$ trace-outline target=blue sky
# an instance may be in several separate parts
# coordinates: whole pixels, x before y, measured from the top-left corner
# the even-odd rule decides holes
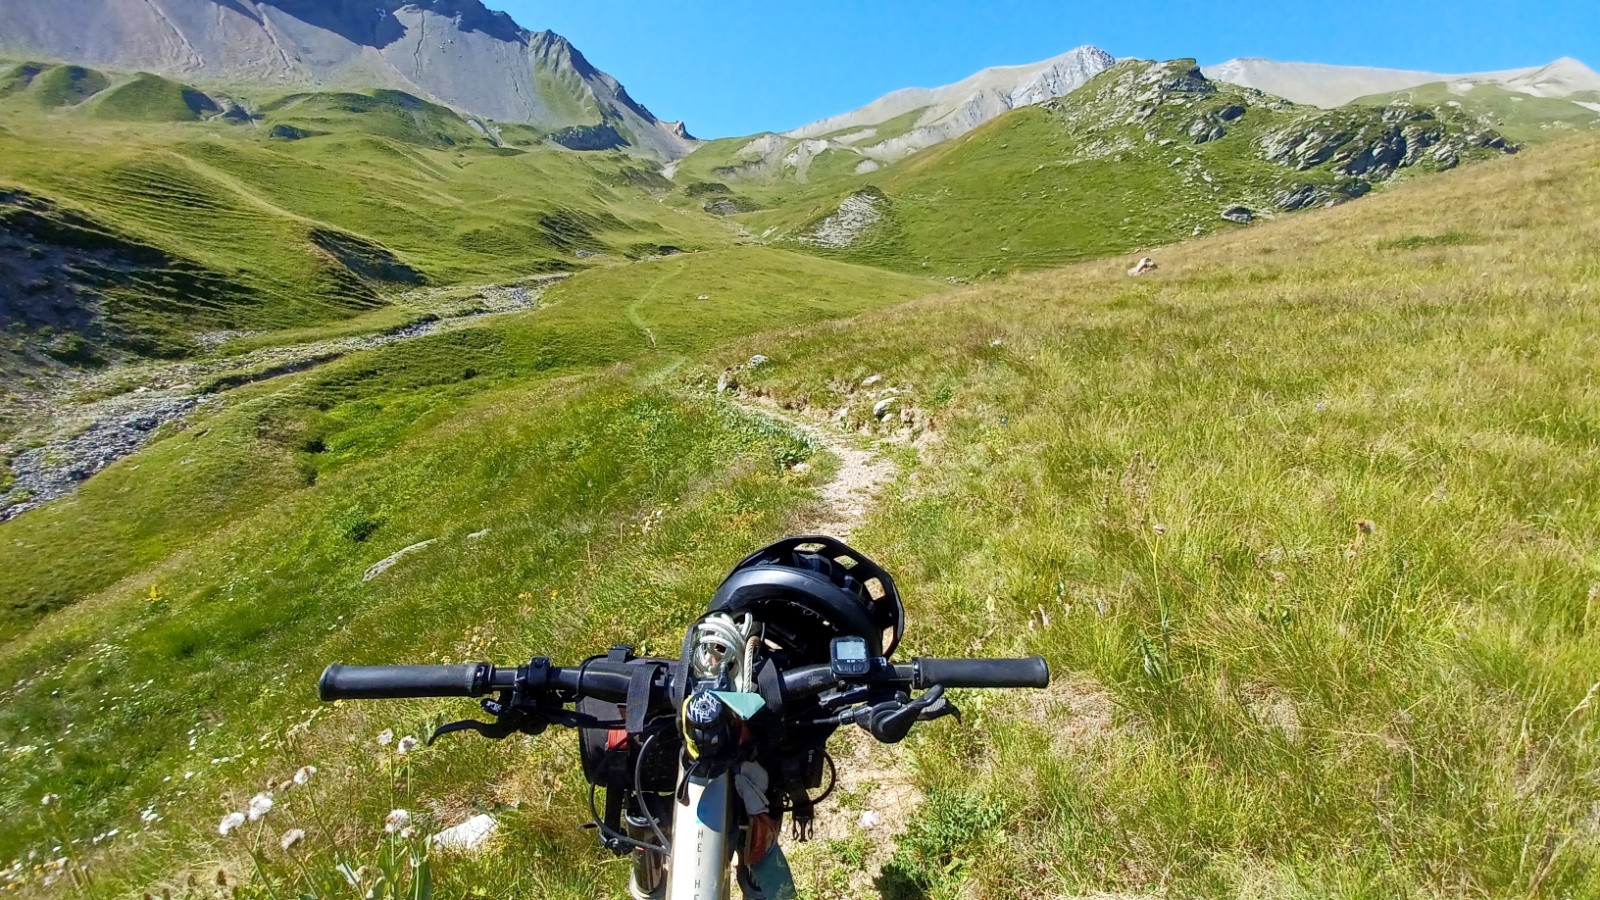
[[[788,128],[854,108],[898,87],[948,84],[984,67],[1037,61],[1088,43],[1119,56],[1158,58],[1195,57],[1205,64],[1241,56],[1456,72],[1522,67],[1570,55],[1600,69],[1600,13],[1595,0],[1455,0],[1338,3],[1292,0],[1270,3],[1121,0],[1090,3],[1035,0],[926,0],[891,2],[868,0],[680,0],[676,2],[633,0],[484,0],[534,30],[549,28],[568,37],[595,65],[619,78],[636,98],[663,119],[684,119],[698,137],[717,137]]]

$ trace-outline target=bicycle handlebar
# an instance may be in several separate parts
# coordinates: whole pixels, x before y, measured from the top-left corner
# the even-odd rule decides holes
[[[1041,656],[1017,659],[996,659],[916,658],[912,664],[916,670],[915,687],[922,688],[940,685],[949,688],[1045,688],[1049,686],[1050,677],[1047,663]]]
[[[356,699],[391,699],[433,697],[475,697],[490,693],[494,668],[486,663],[454,665],[347,666],[338,664],[328,665],[319,682],[319,697],[323,700]]]
[[[481,697],[516,687],[520,679],[530,691],[554,690],[620,703],[626,702],[633,671],[627,664],[595,660],[578,667],[539,665],[501,669],[489,664],[366,666],[329,665],[318,683],[321,700],[447,697]],[[974,659],[914,658],[911,663],[884,666],[853,682],[904,685],[921,690],[938,684],[948,688],[1043,688],[1049,685],[1048,665],[1041,656],[1016,659]],[[842,683],[826,664],[796,668],[782,674],[782,693],[789,697],[813,696]]]

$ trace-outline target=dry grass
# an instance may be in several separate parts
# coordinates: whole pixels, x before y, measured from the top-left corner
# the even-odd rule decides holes
[[[1590,694],[1600,663],[1594,632],[1599,579],[1600,351],[1600,145],[1585,139],[1404,186],[1356,204],[1157,251],[1158,273],[1130,280],[1124,260],[1107,260],[945,295],[758,345],[774,360],[746,387],[827,409],[849,400],[838,387],[881,372],[941,433],[914,491],[895,496],[857,537],[894,568],[911,598],[910,649],[927,653],[1043,651],[1059,672],[1105,687],[1116,707],[1100,740],[1062,740],[1074,719],[1000,708],[970,732],[946,727],[918,758],[931,796],[899,857],[902,896],[1037,896],[1041,885],[1193,896],[1584,896],[1600,890],[1600,840],[1591,822],[1599,756]]]

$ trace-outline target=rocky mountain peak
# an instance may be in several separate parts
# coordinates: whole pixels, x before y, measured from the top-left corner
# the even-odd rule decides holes
[[[955,83],[936,88],[906,88],[891,93],[857,110],[820,120],[785,133],[786,137],[804,140],[835,136],[873,160],[893,160],[961,135],[1011,109],[1036,104],[1071,92],[1117,62],[1110,54],[1093,46],[1081,46],[1055,57],[1032,64],[987,68]],[[916,118],[909,128],[892,133],[882,127],[887,123],[914,114]]]

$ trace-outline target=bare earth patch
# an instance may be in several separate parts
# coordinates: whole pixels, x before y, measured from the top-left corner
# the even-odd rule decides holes
[[[897,476],[898,468],[893,461],[855,446],[841,433],[783,409],[768,398],[740,395],[735,402],[751,413],[784,424],[801,432],[816,445],[836,457],[839,466],[831,479],[820,488],[819,493],[825,509],[805,525],[805,530],[813,533],[830,535],[846,541],[855,527],[864,519],[881,489]]]
[[[812,842],[788,847],[797,880],[815,895],[845,898],[879,897],[875,884],[883,866],[894,854],[898,838],[926,798],[910,776],[910,762],[904,745],[881,745],[853,725],[840,730],[829,743],[837,767],[838,783],[829,798],[818,806]],[[858,843],[862,853],[843,868],[832,852],[834,847],[851,842]]]

